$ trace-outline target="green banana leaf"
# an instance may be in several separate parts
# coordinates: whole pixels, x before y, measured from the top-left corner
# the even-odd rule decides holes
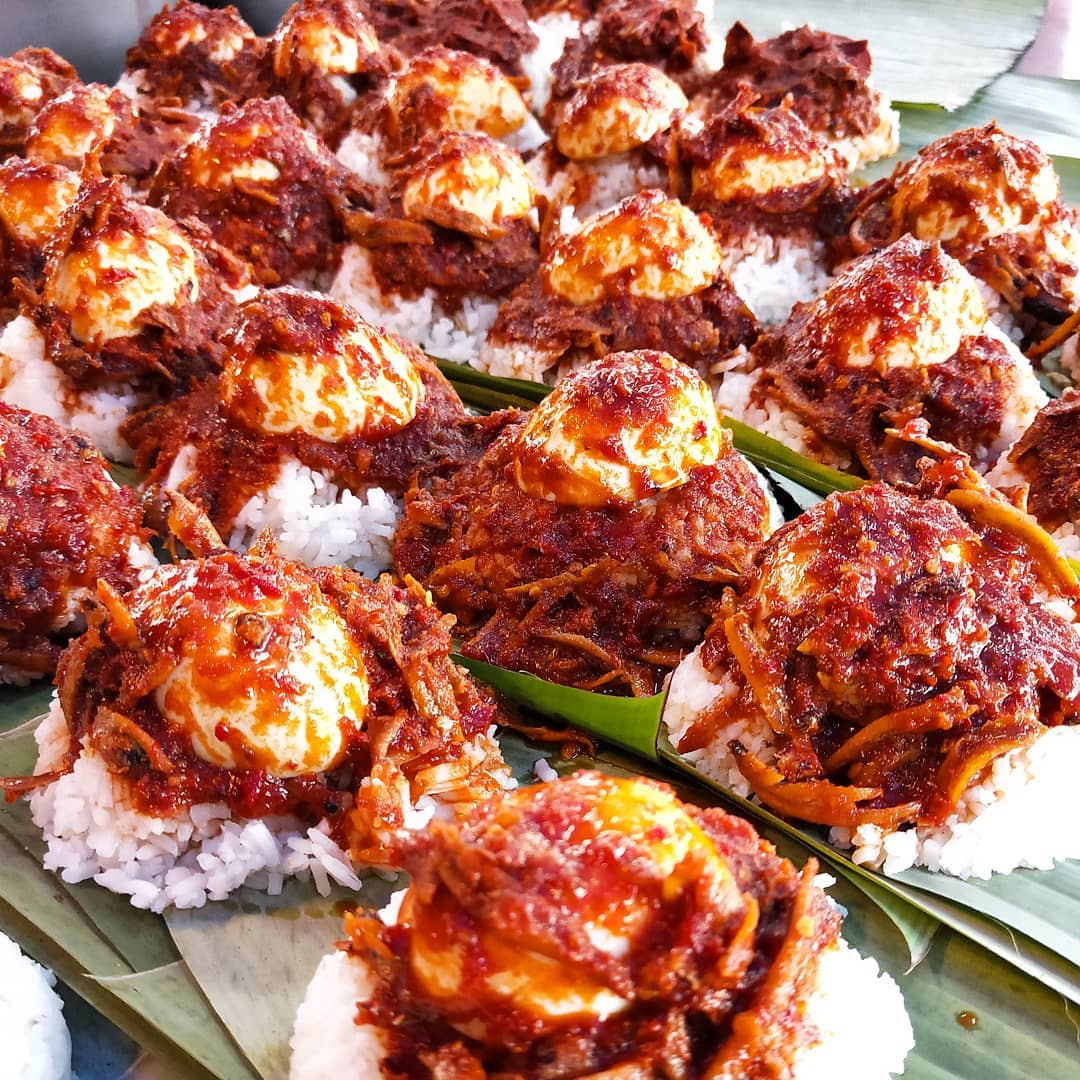
[[[395,886],[378,877],[368,877],[359,895],[341,888],[325,899],[314,894],[313,888],[291,881],[276,898],[244,888],[228,901],[192,911],[170,911],[165,919],[179,952],[221,1020],[233,1036],[260,1077],[267,1080],[285,1076],[288,1070],[288,1040],[296,1010],[321,957],[332,949],[334,941],[341,936],[342,911],[360,904],[376,909],[384,906]],[[223,957],[236,957],[237,963],[223,963]]]
[[[785,0],[768,0],[750,5],[733,0],[716,0],[712,26],[721,33],[738,18],[758,37],[770,36],[788,28],[806,23],[870,43],[874,82],[891,101],[930,103],[954,110],[968,102],[976,91],[1007,71],[1036,36],[1045,4],[1023,0],[970,0],[939,4],[931,0],[909,0],[897,3],[868,3],[863,0],[813,0],[795,5]]]

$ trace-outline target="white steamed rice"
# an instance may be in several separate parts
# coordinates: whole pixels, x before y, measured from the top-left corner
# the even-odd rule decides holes
[[[282,464],[276,480],[266,491],[253,495],[241,509],[228,538],[229,547],[244,552],[266,528],[274,533],[282,556],[311,566],[345,565],[371,578],[391,568],[392,561],[390,544],[403,508],[402,500],[377,487],[357,492],[337,487],[325,475],[289,458]]]
[[[819,241],[808,246],[802,239],[772,236],[758,231],[748,236],[740,244],[728,246],[724,253],[727,272],[736,291],[763,324],[770,325],[781,324],[786,320],[795,304],[814,300],[829,285],[830,277],[824,266],[824,245]]]
[[[63,1003],[53,988],[56,982],[54,974],[22,954],[17,943],[0,933],[0,1043],[3,1047],[3,1061],[0,1065],[0,1075],[11,1080],[71,1080],[71,1039],[62,1013]]]
[[[1031,746],[1002,755],[968,787],[956,810],[943,825],[888,831],[876,826],[831,830],[830,839],[838,848],[852,848],[852,861],[895,875],[915,865],[963,878],[985,878],[1021,867],[1049,869],[1058,861],[1080,857],[1080,835],[1073,826],[1080,812],[1080,790],[1074,780],[1080,765],[1080,727],[1064,726],[1045,731]],[[663,717],[672,743],[677,747],[700,712],[737,691],[730,674],[707,672],[700,660],[700,646],[679,665],[672,677]],[[768,765],[775,759],[773,733],[763,718],[753,717],[734,724],[704,748],[684,755],[701,772],[743,797],[752,793],[727,745],[735,738]]]
[[[96,753],[84,748],[71,772],[30,795],[31,814],[46,843],[44,866],[70,883],[91,880],[113,892],[129,896],[133,906],[159,912],[169,907],[196,908],[211,900],[221,900],[242,885],[278,894],[287,876],[313,881],[320,894],[328,895],[332,882],[357,890],[361,884],[346,853],[331,839],[324,825],[306,829],[292,819],[236,820],[225,804],[200,804],[166,818],[153,817],[136,810],[127,800],[124,781],[111,775]],[[45,772],[58,765],[68,746],[68,730],[56,698],[35,734],[40,749],[36,772]],[[408,826],[421,827],[435,812],[434,800],[421,798]]]
[[[888,974],[879,970],[878,964],[841,941],[821,955],[817,985],[806,1002],[806,1016],[820,1033],[820,1041],[799,1051],[794,1065],[795,1080],[830,1080],[840,1077],[880,1080],[903,1073],[905,1059],[914,1045],[914,1037],[900,989]],[[357,1004],[369,1001],[376,984],[365,961],[338,951],[322,958],[298,1010],[290,1043],[292,1053],[289,1080],[320,1080],[331,1075],[375,1077],[381,1074],[381,1063],[387,1049],[381,1032],[372,1024],[356,1024]],[[405,890],[400,891],[379,915],[389,925],[394,924]]]
[[[370,252],[358,245],[349,245],[344,252],[340,267],[329,289],[332,296],[353,306],[371,323],[407,339],[432,356],[461,363],[473,363],[499,310],[497,301],[480,297],[466,299],[460,311],[452,314],[442,310],[433,290],[427,290],[415,300],[406,300],[395,294],[383,292],[372,270]]]
[[[131,412],[147,402],[145,396],[122,386],[115,391],[103,389],[79,391],[72,387],[63,373],[44,357],[44,340],[31,320],[24,316],[18,316],[6,325],[0,335],[0,400],[52,418],[63,426],[84,431],[105,457],[117,462],[128,463],[132,460],[132,450],[119,434],[119,427]]]

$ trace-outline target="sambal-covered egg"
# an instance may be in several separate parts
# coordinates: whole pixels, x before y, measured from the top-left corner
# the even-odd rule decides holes
[[[326,138],[337,137],[336,127],[360,95],[380,84],[389,73],[390,61],[373,28],[356,6],[347,0],[300,0],[285,13],[270,41],[268,55],[275,91],[283,94],[297,113],[308,121]]]
[[[417,221],[423,221],[481,238],[497,235],[511,222],[534,217],[536,193],[532,180],[518,152],[484,134],[448,133],[423,142],[417,161],[407,167],[403,182],[401,203],[404,216]]]
[[[0,165],[0,229],[10,237],[25,245],[40,248],[56,228],[62,214],[76,199],[79,189],[79,175],[61,165],[22,159],[11,159]]]
[[[360,187],[319,138],[308,131],[282,97],[249,100],[240,105],[225,104],[220,116],[159,168],[150,193],[150,201],[178,220],[193,216],[212,230],[216,242],[248,261],[260,283],[271,285],[293,282],[333,267],[343,236],[341,220],[351,194],[359,194]]]
[[[130,98],[122,92],[97,83],[75,85],[48,103],[37,115],[28,132],[26,143],[26,156],[31,159],[59,164],[76,169],[81,168],[84,160],[91,151],[107,142],[121,124],[134,122],[135,112]]]
[[[79,188],[79,176],[62,166],[12,157],[0,164],[0,318],[16,314],[21,303],[17,280],[32,288],[40,286],[44,265],[44,245],[57,226],[62,214],[76,199]]]
[[[76,70],[58,55],[47,49],[28,48],[21,50],[10,57],[0,58],[0,158],[10,153],[22,154],[29,126],[42,107],[79,79]]]
[[[420,372],[401,348],[351,309],[326,296],[288,288],[264,292],[242,305],[225,338],[227,357],[221,379],[221,397],[226,413],[245,425],[268,434],[305,434],[326,442],[338,442],[353,436],[376,440],[411,423],[425,392]],[[297,343],[309,343],[307,350],[297,351]]]
[[[196,298],[199,287],[195,249],[182,230],[161,211],[129,200],[72,237],[69,245],[55,251],[48,267],[43,300],[69,318],[72,335],[80,342],[98,345],[140,333],[153,309],[168,308]]]
[[[643,352],[613,354],[565,377],[550,395],[533,410],[517,435],[515,474],[520,489],[535,497],[584,507],[633,502],[684,483],[694,468],[715,463],[724,445],[719,420],[707,386],[693,370],[665,353]]]
[[[921,239],[939,241],[949,250],[964,251],[1006,233],[1036,227],[1041,216],[1057,202],[1060,186],[1052,161],[1035,143],[1006,133],[994,124],[961,130],[924,147],[898,174],[890,211],[897,226]]]
[[[402,141],[433,131],[479,133],[498,138],[519,130],[528,118],[528,109],[521,94],[511,79],[490,62],[470,53],[434,46],[409,58],[402,70],[395,76],[388,94],[388,105],[398,128],[398,139]]]
[[[843,168],[836,154],[825,146],[796,113],[785,107],[765,108],[754,106],[752,94],[744,93],[708,119],[699,132],[680,140],[680,150],[690,161],[690,196],[692,205],[711,209],[729,204],[780,210],[798,210],[814,199],[823,187],[840,178]]]
[[[325,771],[336,765],[346,745],[346,728],[361,726],[370,689],[363,659],[348,626],[308,574],[281,561],[272,575],[254,572],[237,556],[227,555],[163,566],[125,600],[140,643],[167,659],[169,668],[153,694],[162,716],[186,733],[198,758],[226,769],[256,769],[281,778]]]
[[[341,0],[301,0],[290,8],[282,18],[271,41],[274,74],[283,80],[305,68],[316,69],[326,74],[347,76],[364,72],[375,66],[381,71],[384,67],[379,42],[374,30],[357,9]]]
[[[215,9],[187,0],[181,0],[173,6],[164,8],[157,13],[127,54],[125,68],[139,90],[160,98],[176,98],[185,103],[215,105],[227,100],[236,100],[259,91],[256,69],[262,43],[234,6]]]
[[[835,364],[839,368],[870,368],[882,373],[894,368],[930,367],[954,356],[963,338],[979,333],[988,320],[977,282],[961,265],[936,246],[926,245],[906,237],[877,255],[856,263],[836,279],[811,307],[800,337],[800,348]]]
[[[659,300],[677,299],[699,292],[715,282],[721,271],[721,250],[712,233],[693,210],[653,189],[634,195],[586,220],[577,231],[557,236],[543,260],[541,271],[547,286],[558,295],[577,305],[593,303],[608,295],[622,294]]]
[[[731,945],[740,933],[751,934],[757,903],[742,891],[724,854],[668,788],[646,780],[630,780],[585,773],[558,784],[511,793],[487,815],[464,827],[470,841],[481,851],[550,848],[548,858],[521,867],[518,886],[525,901],[541,893],[546,910],[563,913],[558,926],[541,919],[530,925],[517,922],[509,895],[493,903],[507,919],[501,925],[495,911],[456,894],[442,881],[406,892],[398,921],[408,935],[409,982],[455,1026],[479,1042],[498,1045],[527,1030],[533,1039],[623,1012],[639,1001],[670,993],[671,977],[679,966],[696,962],[686,910],[689,905],[717,937],[715,949]],[[619,963],[649,950],[652,934],[662,935],[667,955],[654,965],[643,964],[636,985],[606,979],[600,957]],[[579,943],[580,955],[567,948],[563,932]],[[561,805],[557,823],[546,814],[564,800],[571,805]],[[498,1010],[499,1023],[485,1022],[487,1010]]]
[[[783,1078],[798,1080],[824,1074],[882,1080],[900,1070],[913,1039],[899,990],[840,939],[840,914],[813,879],[818,865],[812,860],[799,872],[745,822],[718,810],[683,804],[668,786],[651,780],[580,772],[478,804],[456,820],[435,820],[424,834],[402,840],[403,862],[411,885],[377,916],[358,911],[345,918],[346,940],[321,963],[297,1015],[290,1080],[320,1080],[330,1059],[363,1063],[364,1076],[568,1078]],[[875,1016],[873,1047],[851,1016],[850,997],[829,1016],[829,995],[842,988]]]
[[[584,80],[563,107],[555,135],[556,145],[562,154],[573,160],[595,159],[625,152],[648,142],[656,135],[669,129],[678,113],[687,109],[688,101],[679,85],[659,69],[643,63],[605,65]]]

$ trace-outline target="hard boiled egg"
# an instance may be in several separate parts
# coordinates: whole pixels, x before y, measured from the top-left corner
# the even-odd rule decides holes
[[[694,468],[715,463],[726,443],[709,390],[702,379],[690,368],[664,353],[642,351],[609,355],[564,378],[531,413],[515,438],[514,474],[518,486],[528,495],[568,505],[595,506],[635,502],[685,483]]]

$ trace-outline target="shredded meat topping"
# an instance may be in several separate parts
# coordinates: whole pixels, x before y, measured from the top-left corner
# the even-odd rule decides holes
[[[626,507],[585,508],[564,506],[524,494],[514,478],[515,426],[513,420],[482,460],[423,490],[411,491],[394,544],[395,569],[423,581],[443,608],[458,617],[468,654],[514,670],[527,670],[548,679],[606,692],[648,694],[693,641],[710,598],[718,598],[724,585],[739,581],[765,531],[768,513],[763,493],[749,468],[728,445],[715,465],[695,468],[684,485]]]
[[[1020,471],[1029,484],[1026,507],[1046,529],[1055,529],[1080,515],[1080,391],[1069,389],[1062,398],[1050,401],[1037,415],[1035,419],[1010,452],[1009,459]]]
[[[516,0],[361,0],[359,5],[381,40],[392,44],[408,57],[437,44],[485,57],[509,75],[522,75],[521,57],[536,48],[538,40],[528,24],[528,15],[523,5]]]
[[[1071,603],[1077,595],[1075,578],[1034,523],[969,478],[937,492],[945,498],[922,498],[877,484],[834,495],[773,535],[756,558],[753,585],[740,596],[730,592],[707,635],[701,655],[707,670],[730,672],[739,690],[705,712],[679,746],[685,752],[724,735],[736,718],[751,718],[775,733],[775,763],[771,767],[738,743],[730,744],[756,794],[777,811],[822,824],[851,827],[870,822],[892,828],[907,822],[940,823],[951,813],[968,782],[999,755],[1031,743],[1047,726],[1075,720],[1080,703],[1080,641],[1073,625],[1043,603],[1045,592]]]
[[[396,927],[369,916],[346,916],[347,949],[376,973],[376,994],[359,1008],[358,1020],[382,1028],[388,1043],[387,1073],[416,1080],[469,1080],[489,1076],[560,1080],[603,1074],[682,1077],[735,1076],[748,1080],[786,1075],[798,1051],[817,1036],[802,1017],[805,999],[815,985],[819,955],[838,939],[839,916],[812,882],[813,862],[800,875],[745,823],[718,809],[679,808],[649,835],[630,834],[622,821],[597,834],[590,823],[609,803],[638,798],[661,803],[671,790],[652,781],[618,782],[591,772],[478,806],[460,826],[435,823],[404,855],[413,880]],[[494,999],[486,978],[511,927],[513,957],[537,953],[545,967],[529,966],[530,975],[553,999],[606,987],[629,1004],[603,1019],[583,1015],[541,1020],[511,998]],[[453,947],[460,964],[457,994],[437,998],[427,992],[411,961],[421,949],[441,954]],[[599,900],[604,926],[623,916],[630,945],[622,955],[603,950],[589,930]],[[697,835],[697,844],[676,861],[669,877],[660,870],[655,845],[673,842],[672,827]]]
[[[109,306],[114,283],[129,284],[132,275],[119,268],[100,267],[101,244],[112,244],[137,250],[145,244],[157,222],[145,208],[129,198],[116,178],[84,181],[77,200],[65,214],[48,244],[44,286],[27,310],[45,339],[46,356],[80,388],[120,382],[132,382],[166,396],[188,387],[191,381],[220,368],[221,350],[218,334],[235,309],[234,291],[247,275],[196,221],[180,232],[194,257],[195,276],[170,305],[153,304],[140,312],[133,334],[101,339],[80,340],[73,329],[73,316],[50,301],[54,286],[59,282],[67,259],[85,259],[89,268],[99,264],[98,274],[80,279],[80,308]]]
[[[804,26],[758,42],[743,24],[736,22],[728,32],[722,69],[709,79],[703,93],[722,102],[735,98],[742,84],[757,92],[764,107],[778,107],[789,97],[789,107],[814,131],[840,138],[852,135],[864,135],[874,131],[879,122],[879,94],[868,85],[872,61],[867,43]]]
[[[150,486],[162,485],[184,446],[195,447],[194,471],[180,483],[177,489],[206,512],[217,529],[227,536],[246,501],[272,485],[284,460],[292,458],[329,477],[334,484],[353,491],[378,486],[402,495],[415,483],[424,483],[476,459],[506,424],[513,421],[513,413],[484,417],[468,417],[455,391],[430,361],[414,347],[396,339],[420,370],[425,392],[413,421],[401,430],[375,440],[356,436],[334,444],[304,435],[271,435],[254,431],[232,419],[221,405],[218,380],[212,377],[178,400],[134,415],[123,425],[122,434],[135,450],[135,464]]]
[[[80,599],[90,594],[100,577],[119,589],[130,587],[138,577],[127,556],[131,543],[146,538],[140,509],[132,489],[116,487],[109,478],[106,463],[85,436],[63,430],[48,418],[0,403],[0,664],[35,676],[53,672],[65,638],[81,629]]]
[[[227,103],[217,120],[175,156],[164,161],[151,186],[150,201],[177,220],[197,219],[210,230],[217,242],[250,264],[257,280],[266,286],[303,281],[334,268],[346,236],[344,220],[353,208],[370,205],[370,195],[352,172],[340,164],[323,143],[306,130],[283,98],[253,99],[238,107]]]

